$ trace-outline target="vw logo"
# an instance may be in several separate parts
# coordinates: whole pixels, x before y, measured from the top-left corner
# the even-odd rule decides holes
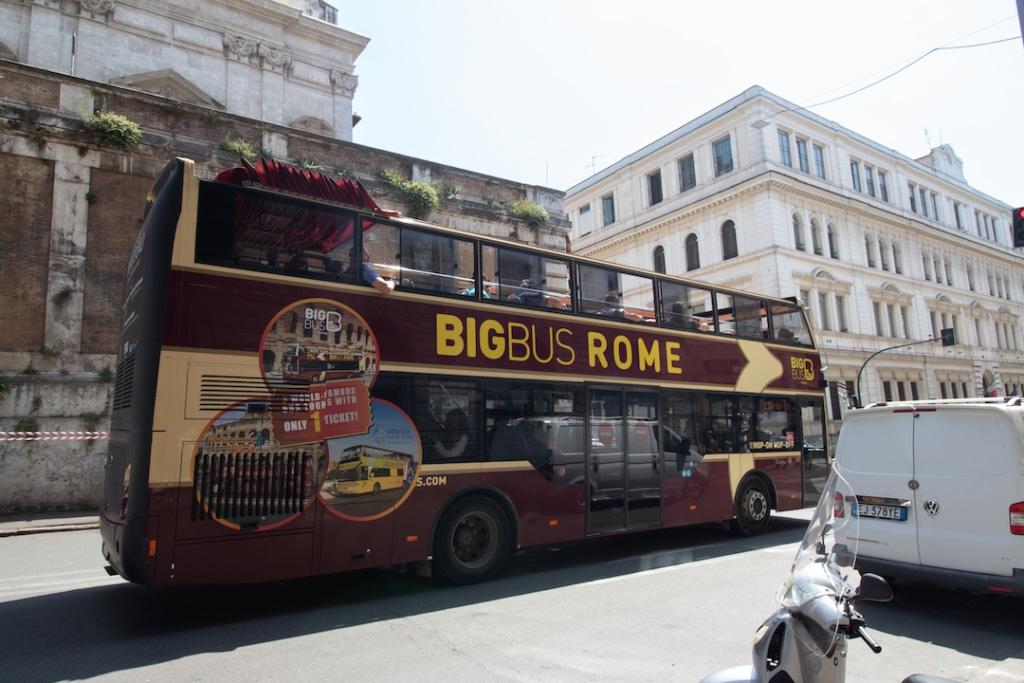
[[[940,507],[936,501],[932,500],[926,500],[923,505],[924,510],[930,515],[934,517],[938,514]]]

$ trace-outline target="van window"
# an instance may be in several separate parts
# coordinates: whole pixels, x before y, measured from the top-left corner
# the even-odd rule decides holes
[[[879,475],[892,474],[903,476],[913,474],[913,455],[914,421],[911,413],[874,413],[856,417],[852,415],[844,421],[837,446],[837,455],[847,471]]]

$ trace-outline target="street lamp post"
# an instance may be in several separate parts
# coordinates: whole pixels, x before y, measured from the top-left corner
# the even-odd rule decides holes
[[[861,376],[867,364],[875,357],[885,352],[901,348],[937,341],[941,341],[943,346],[947,346],[955,344],[955,340],[953,328],[946,328],[941,331],[940,337],[936,338],[931,338],[884,348],[870,355],[862,364],[858,372],[856,382],[856,408],[862,408],[863,406],[861,398],[860,383]]]

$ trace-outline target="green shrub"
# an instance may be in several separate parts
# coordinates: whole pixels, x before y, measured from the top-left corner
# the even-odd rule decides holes
[[[422,181],[405,180],[395,172],[388,170],[381,170],[377,175],[379,180],[386,185],[402,193],[405,206],[410,216],[420,219],[426,219],[433,210],[439,206],[440,200],[437,190],[432,184]]]
[[[18,421],[15,425],[13,431],[22,432],[40,432],[38,420],[32,417],[24,418]]]
[[[5,395],[10,389],[10,382],[8,377],[4,376],[0,376],[0,396]]]
[[[546,209],[537,203],[526,199],[520,199],[509,204],[507,209],[509,214],[514,217],[525,222],[532,230],[537,230],[548,224],[550,217]]]
[[[240,137],[226,139],[219,147],[222,150],[227,151],[251,161],[255,159],[259,154],[259,150],[256,145]]]
[[[126,150],[132,150],[142,139],[142,130],[138,124],[124,116],[110,112],[98,112],[88,117],[85,123],[85,128],[92,136],[96,144]]]

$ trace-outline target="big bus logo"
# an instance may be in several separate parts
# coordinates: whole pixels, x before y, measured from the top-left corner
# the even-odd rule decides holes
[[[813,360],[809,358],[799,357],[791,357],[791,375],[792,379],[800,381],[805,381],[809,382],[814,380],[815,376]]]
[[[338,311],[319,309],[310,306],[306,306],[305,310],[303,324],[303,329],[313,331],[322,331],[330,333],[340,332],[342,329],[342,314]]]

